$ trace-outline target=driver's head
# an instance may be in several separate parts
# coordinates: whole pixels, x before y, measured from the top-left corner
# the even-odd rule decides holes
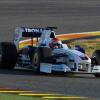
[[[55,48],[62,48],[62,42],[57,38],[53,38],[51,44],[50,42],[49,46],[54,49]]]
[[[59,43],[61,41],[57,38],[53,38],[52,41],[54,43]]]
[[[50,38],[56,38],[55,33],[53,30],[50,35]]]
[[[52,41],[53,46],[59,48],[63,47],[62,46],[62,42],[57,38],[54,38]]]

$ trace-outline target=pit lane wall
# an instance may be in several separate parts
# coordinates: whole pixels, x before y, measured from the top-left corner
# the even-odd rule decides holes
[[[100,31],[96,31],[94,32],[89,32],[75,33],[68,33],[64,34],[56,35],[56,37],[63,41],[67,42],[71,42],[76,40],[87,39],[91,39],[100,38]],[[36,39],[31,40],[33,39],[26,39],[19,42],[19,48],[22,48],[28,45],[32,45],[32,42],[35,46],[36,44]]]

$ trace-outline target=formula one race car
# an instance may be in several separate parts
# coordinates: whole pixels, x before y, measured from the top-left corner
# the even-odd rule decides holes
[[[62,43],[63,42],[56,38],[54,30],[56,27],[37,28],[19,27],[17,27],[15,31],[14,43],[12,43],[4,42],[0,43],[0,68],[4,68],[9,69],[14,68],[14,66],[27,68],[32,69],[36,72],[40,72],[51,73],[54,71],[59,72],[85,72],[90,73],[92,72],[91,59],[86,54],[74,49],[70,49],[67,45]]]

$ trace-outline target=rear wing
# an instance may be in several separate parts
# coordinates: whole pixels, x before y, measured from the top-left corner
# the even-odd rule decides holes
[[[29,37],[40,37],[42,33],[43,29],[41,28],[42,29],[38,28],[34,28],[22,27],[17,27],[15,30],[15,38]]]
[[[41,36],[44,32],[45,31],[53,31],[53,29],[57,29],[57,27],[52,27],[40,28],[36,28],[22,27],[17,27],[15,30],[14,42],[17,48],[18,48],[19,42],[20,41],[24,38],[22,37],[27,37],[33,39],[33,38],[37,38],[37,41],[40,36],[41,38]]]
[[[22,27],[17,27],[15,30],[15,35],[17,35],[17,39],[19,34],[21,37],[40,37],[44,30],[49,30],[53,31],[53,29],[57,29],[57,27],[52,27],[40,28],[36,28]]]

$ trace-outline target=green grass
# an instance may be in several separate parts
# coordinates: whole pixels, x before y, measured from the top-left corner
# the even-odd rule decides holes
[[[94,50],[99,49],[100,49],[100,39],[95,39],[93,40],[78,40],[74,42],[70,43],[71,47],[74,47],[75,45],[79,45],[83,47],[86,51],[87,54],[91,57],[94,51]]]
[[[32,96],[22,96],[15,93],[10,94],[8,93],[0,93],[0,100],[87,100],[89,99],[84,99],[80,97],[77,97],[77,99],[74,99],[75,98],[71,96],[68,97],[70,98],[65,98],[67,97],[63,98],[59,98],[59,96],[53,96],[58,98],[49,98],[51,99],[47,98],[42,98],[42,96],[37,97],[35,96],[36,97]],[[71,98],[73,98],[73,99],[68,99]],[[62,96],[61,95],[61,97],[62,97]]]
[[[1,93],[0,96],[0,100],[42,100],[42,98],[38,97],[26,96],[22,96],[15,94],[11,94]]]

